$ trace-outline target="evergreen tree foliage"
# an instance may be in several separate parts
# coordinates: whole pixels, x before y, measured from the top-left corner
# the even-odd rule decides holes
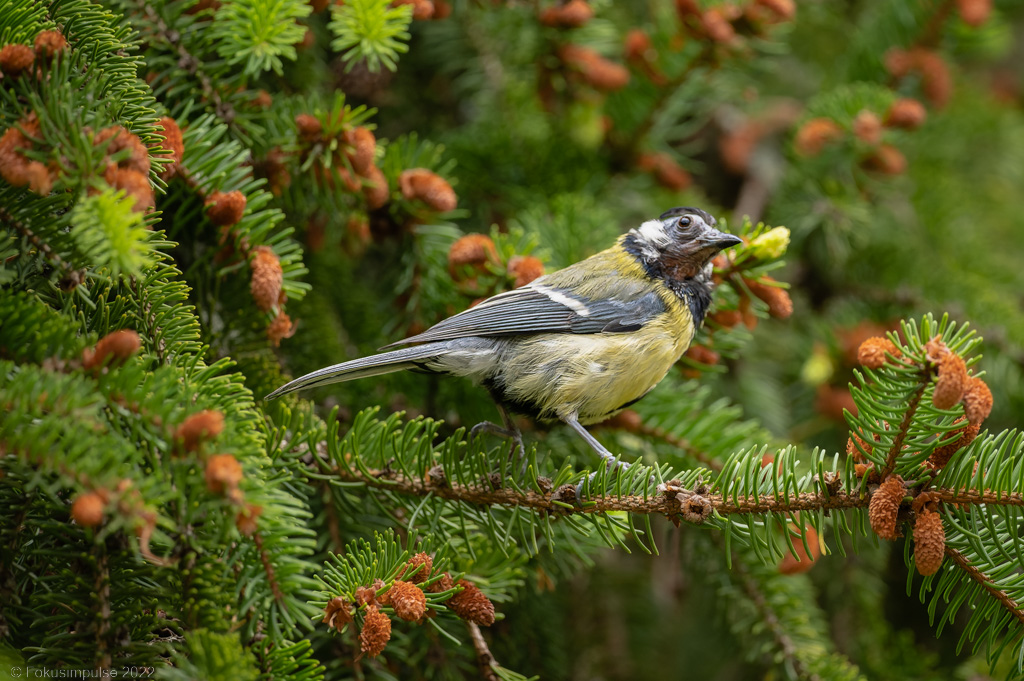
[[[1010,0],[866,0],[838,5],[787,0],[491,3],[443,0],[11,0],[0,9],[0,677],[88,673],[210,680],[632,678],[941,679],[1024,678],[1024,465],[1020,213],[1024,144],[1019,35],[1024,11]],[[567,428],[522,422],[528,450],[521,462],[494,436],[469,437],[472,425],[495,416],[481,389],[460,381],[402,372],[265,401],[289,377],[370,353],[468,306],[608,247],[624,231],[678,204],[704,207],[745,243],[714,260],[715,301],[689,352],[648,397],[593,431],[624,463],[610,470]]]

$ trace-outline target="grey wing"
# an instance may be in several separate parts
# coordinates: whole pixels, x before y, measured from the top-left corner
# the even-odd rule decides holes
[[[472,336],[485,336],[489,337],[543,333],[565,333],[584,334],[635,331],[652,319],[665,312],[665,305],[657,293],[649,289],[619,291],[619,297],[594,300],[583,298],[566,289],[545,285],[539,280],[533,284],[489,298],[476,306],[442,321],[424,332],[384,347],[407,344],[440,341]]]

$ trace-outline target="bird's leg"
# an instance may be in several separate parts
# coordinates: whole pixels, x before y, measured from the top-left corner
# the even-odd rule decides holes
[[[609,470],[620,468],[624,470],[629,468],[629,463],[619,461],[618,457],[614,455],[608,450],[590,433],[580,424],[575,414],[571,414],[562,419],[565,423],[575,430],[595,451],[602,459]],[[577,498],[581,498],[582,485],[582,481],[577,488]],[[589,476],[588,480],[592,481],[596,475],[596,471]]]
[[[493,434],[511,440],[513,445],[512,453],[518,452],[518,458],[523,464],[523,474],[525,470],[526,456],[522,435],[511,416],[500,402],[495,402],[502,419],[503,426],[487,421],[476,424],[470,431],[470,437],[474,438],[484,432]]]

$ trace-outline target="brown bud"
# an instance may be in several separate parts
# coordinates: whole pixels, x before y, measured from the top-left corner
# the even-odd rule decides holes
[[[188,416],[178,427],[174,438],[180,442],[185,451],[192,452],[197,450],[202,442],[215,438],[222,432],[224,424],[224,417],[221,412],[214,410],[204,410]]]
[[[548,8],[541,12],[540,17],[541,23],[548,26],[563,28],[575,28],[585,25],[593,16],[593,10],[585,0],[571,0],[562,6]]]
[[[977,436],[980,430],[980,424],[973,424],[967,421],[966,417],[960,417],[956,423],[964,423],[961,427],[951,434],[958,436],[951,443],[937,447],[929,457],[928,462],[934,468],[943,468],[956,452],[969,445]]]
[[[821,153],[826,145],[841,139],[843,132],[839,125],[833,120],[826,118],[814,118],[804,123],[798,130],[794,139],[794,147],[797,154],[809,157],[815,156]]]
[[[744,279],[745,283],[753,295],[765,302],[768,306],[770,315],[775,318],[782,319],[788,318],[793,313],[793,305],[790,297],[786,289],[771,284],[778,283],[771,277],[765,276],[756,281]]]
[[[709,319],[725,328],[732,328],[743,321],[743,314],[737,309],[723,309],[715,312],[709,316]]]
[[[927,117],[927,113],[924,106],[918,100],[907,98],[901,98],[893,102],[885,117],[885,125],[891,127],[912,130],[921,126]]]
[[[613,91],[621,89],[627,85],[630,79],[629,71],[623,66],[606,59],[593,49],[577,45],[570,44],[562,46],[559,50],[559,56],[563,62],[577,70],[582,76],[584,80],[597,89],[603,91]]]
[[[49,193],[52,183],[47,169],[41,162],[28,160],[23,151],[32,149],[32,138],[40,136],[40,126],[37,116],[33,113],[8,128],[0,139],[0,176],[12,185],[18,187],[28,185],[32,191],[41,194]]]
[[[111,333],[100,339],[95,348],[87,349],[83,352],[83,368],[90,370],[98,369],[105,366],[114,367],[122,365],[141,348],[141,340],[137,332],[130,330],[119,330]]]
[[[255,534],[258,528],[258,520],[263,510],[262,506],[254,504],[246,504],[236,516],[236,526],[241,534],[245,536],[251,536]]]
[[[481,626],[490,626],[495,621],[495,609],[493,604],[479,588],[467,580],[462,579],[457,582],[457,586],[463,587],[463,591],[452,596],[447,602],[447,606],[461,618]]]
[[[392,0],[392,6],[409,5],[413,6],[412,18],[419,21],[431,19],[434,14],[434,3],[430,0]]]
[[[148,176],[150,169],[149,150],[142,142],[140,138],[120,125],[113,125],[102,130],[95,136],[94,145],[103,147],[106,154],[112,156],[128,149],[127,156],[116,163],[119,168],[133,170],[144,176]]]
[[[508,263],[507,270],[508,274],[514,278],[513,286],[517,288],[525,285],[535,280],[544,274],[544,267],[542,262],[538,258],[531,256],[513,256]]]
[[[206,464],[205,477],[207,488],[213,493],[218,494],[237,489],[243,477],[243,470],[241,465],[232,454],[217,454],[209,457]]]
[[[902,357],[901,352],[897,346],[887,338],[879,337],[872,337],[864,341],[860,346],[857,353],[858,362],[862,365],[871,369],[880,369],[887,361],[886,353],[897,358]]]
[[[414,584],[418,584],[427,580],[430,576],[433,564],[432,557],[424,552],[420,552],[411,557],[405,566],[399,573],[399,577],[404,578],[408,573],[408,581]]]
[[[692,184],[692,175],[683,168],[667,153],[658,152],[656,153],[642,153],[637,160],[637,166],[641,169],[652,173],[657,182],[662,186],[673,191],[683,191]]]
[[[945,534],[941,514],[923,507],[917,515],[913,533],[915,562],[918,572],[924,576],[935,574],[941,566],[944,557],[945,547]]]
[[[964,409],[967,420],[973,425],[978,426],[990,415],[993,405],[993,397],[988,385],[979,377],[970,377],[966,383],[963,398]]]
[[[290,338],[295,334],[296,326],[288,315],[282,309],[267,328],[267,336],[274,347],[279,347],[281,340]]]
[[[676,498],[680,503],[680,514],[683,520],[696,524],[702,524],[712,515],[713,509],[712,505],[708,499],[701,495],[679,493]]]
[[[855,117],[852,125],[852,129],[855,136],[867,143],[873,145],[877,144],[881,141],[882,131],[882,124],[880,119],[874,112],[867,110],[861,110]]]
[[[638,433],[643,429],[642,417],[635,411],[630,409],[626,409],[602,423],[603,427],[619,429],[634,433]]]
[[[388,591],[388,597],[396,615],[403,620],[412,622],[419,621],[424,615],[426,611],[426,599],[423,591],[411,582],[396,580]]]
[[[375,657],[383,651],[391,637],[391,622],[387,615],[379,611],[375,605],[369,605],[366,609],[362,629],[359,634],[360,646],[362,652],[371,658]]]
[[[720,360],[720,354],[701,344],[692,344],[686,352],[685,356],[697,363],[710,366],[718,364]]]
[[[362,191],[366,200],[368,209],[375,210],[384,206],[390,198],[390,189],[386,178],[382,171],[375,165],[371,165],[367,170],[365,175],[366,181],[362,187]]]
[[[755,4],[759,5],[769,10],[776,16],[778,20],[783,20],[788,21],[794,18],[796,10],[796,5],[794,0],[755,0]]]
[[[19,76],[24,71],[31,69],[35,58],[35,53],[33,49],[27,45],[17,44],[9,44],[0,48],[0,71],[11,77]]]
[[[72,504],[71,509],[71,518],[79,525],[83,527],[96,527],[103,521],[104,511],[106,504],[102,495],[96,492],[87,492],[79,495]]]
[[[34,42],[34,46],[37,57],[43,60],[49,60],[65,51],[67,47],[67,42],[63,35],[57,30],[46,30],[39,33],[36,37]]]
[[[134,169],[120,167],[114,164],[109,164],[104,173],[104,179],[111,188],[124,191],[128,197],[133,199],[132,209],[136,212],[144,212],[155,206],[155,197],[148,176]]]
[[[213,192],[206,201],[206,212],[212,223],[219,226],[228,226],[236,224],[242,219],[247,203],[246,197],[240,190],[234,190],[226,193],[218,191]]]
[[[277,256],[270,246],[258,246],[253,251],[253,257],[250,265],[252,273],[250,288],[253,299],[259,309],[265,311],[271,310],[278,302],[283,287],[283,270]]]
[[[368,173],[374,161],[376,146],[376,139],[374,135],[368,128],[360,126],[345,132],[343,136],[344,141],[351,149],[345,153],[356,174],[364,176]]]
[[[957,9],[963,22],[973,27],[978,27],[987,22],[992,10],[992,0],[957,0]]]
[[[449,573],[446,572],[441,575],[441,578],[431,584],[426,589],[432,593],[440,593],[448,591],[454,588],[455,584]]]
[[[960,402],[963,397],[968,378],[966,366],[963,359],[953,352],[949,352],[940,359],[938,367],[938,374],[932,399],[933,405],[940,409],[950,409]]]
[[[351,604],[339,596],[330,600],[324,608],[325,615],[322,621],[330,627],[340,632],[347,624],[353,621]]]
[[[702,16],[702,25],[705,32],[712,41],[720,43],[728,43],[733,41],[736,36],[735,30],[723,10],[717,7],[705,11]]]
[[[846,448],[847,455],[853,457],[855,461],[861,462],[865,460],[865,454],[870,454],[873,450],[872,446],[858,436],[858,434],[851,431],[848,440]]]
[[[164,129],[155,133],[163,139],[160,144],[161,148],[172,153],[161,156],[171,162],[160,172],[160,177],[166,180],[175,174],[180,165],[184,151],[182,131],[173,118],[165,116],[157,122]]]
[[[905,172],[907,165],[907,160],[900,150],[889,144],[881,144],[864,161],[864,166],[869,169],[887,175],[898,175]]]
[[[424,168],[414,168],[403,171],[399,178],[399,186],[404,198],[411,201],[418,199],[434,210],[440,212],[447,212],[455,209],[457,205],[457,196],[449,183],[438,175]]]
[[[360,586],[355,589],[354,596],[356,605],[362,605],[369,604],[374,605],[378,603],[377,591],[384,586],[382,580],[375,580],[374,585],[368,585]]]
[[[805,549],[803,539],[798,536],[793,538],[793,547],[795,552],[787,553],[779,565],[777,570],[784,575],[802,574],[810,570],[814,563],[820,556],[820,545],[817,532],[810,526],[806,526],[805,531],[807,549]]]
[[[885,480],[871,496],[869,504],[869,520],[872,528],[879,537],[886,540],[892,541],[901,535],[897,527],[897,515],[904,496],[906,495],[906,489],[902,478],[897,475],[892,475]]]
[[[637,28],[633,28],[628,31],[625,39],[624,52],[625,58],[630,61],[651,61],[653,45],[648,34],[641,29]]]
[[[925,50],[917,50],[917,65],[921,74],[922,86],[925,96],[935,107],[940,108],[944,107],[952,96],[953,82],[948,65],[943,57],[939,53]]]
[[[322,123],[313,115],[303,113],[296,116],[295,121],[298,132],[303,141],[312,142],[319,138],[323,130]]]
[[[453,279],[459,281],[463,279],[464,269],[468,267],[477,272],[487,272],[487,263],[495,263],[499,260],[494,242],[488,236],[481,234],[468,234],[455,241],[449,249],[448,258],[448,270]]]

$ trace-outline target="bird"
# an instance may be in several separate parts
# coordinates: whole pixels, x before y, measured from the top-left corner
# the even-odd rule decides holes
[[[497,406],[503,424],[485,421],[471,428],[471,437],[486,431],[512,440],[524,456],[522,436],[511,414],[525,415],[541,422],[561,422],[573,429],[611,468],[622,463],[585,428],[618,414],[650,392],[688,349],[713,299],[712,260],[721,250],[743,243],[739,237],[718,230],[714,216],[698,208],[677,206],[621,235],[612,247],[513,290],[500,293],[438,323],[423,332],[381,348],[384,352],[323,368],[290,381],[266,396],[267,401],[301,389],[406,370],[467,377],[487,389]]]

